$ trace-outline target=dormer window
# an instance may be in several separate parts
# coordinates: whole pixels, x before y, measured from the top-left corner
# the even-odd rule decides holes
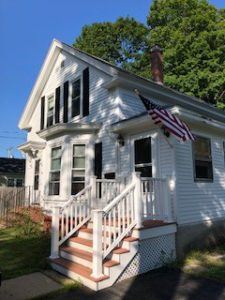
[[[49,127],[53,125],[54,121],[54,95],[50,95],[52,96],[48,97],[47,104],[47,127]]]
[[[82,80],[78,79],[72,83],[72,95],[71,112],[71,117],[73,118],[80,115],[81,113],[81,81]]]

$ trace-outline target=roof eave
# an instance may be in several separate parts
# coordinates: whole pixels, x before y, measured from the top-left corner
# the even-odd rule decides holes
[[[114,78],[103,85],[104,88],[111,89],[117,87],[125,87],[132,90],[139,89],[143,93],[147,93],[145,94],[151,93],[151,95],[163,101],[168,101],[172,105],[176,105],[181,106],[189,110],[206,116],[219,121],[225,123],[225,116],[224,112],[223,112],[209,104],[208,104],[203,101],[198,99],[179,92],[165,86],[157,84],[150,80],[145,79],[137,76],[131,76],[129,73],[119,72],[118,76],[114,77]]]

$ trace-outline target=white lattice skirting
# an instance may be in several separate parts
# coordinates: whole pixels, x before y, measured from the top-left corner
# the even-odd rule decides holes
[[[175,233],[172,234],[164,235],[157,237],[140,241],[139,248],[138,252],[130,263],[125,270],[123,274],[119,277],[117,281],[121,281],[139,274],[144,273],[157,268],[161,267],[166,264],[173,261],[176,257],[175,242]]]

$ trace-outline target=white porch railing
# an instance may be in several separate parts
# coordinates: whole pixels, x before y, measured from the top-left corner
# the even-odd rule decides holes
[[[171,221],[172,217],[171,212],[170,193],[169,186],[169,181],[168,179],[156,178],[142,178],[141,180],[142,184],[141,187],[143,206],[143,218],[145,219],[156,220]]]
[[[149,178],[140,178],[140,173],[134,173],[130,184],[126,186],[123,191],[119,181],[113,180],[106,180],[108,179],[99,180],[94,176],[91,177],[90,184],[61,208],[58,207],[54,208],[52,220],[52,235],[51,258],[58,257],[59,246],[78,230],[84,224],[90,219],[92,213],[93,223],[93,271],[92,276],[98,278],[102,276],[103,266],[103,261],[115,247],[119,245],[125,236],[127,236],[134,227],[141,228],[144,220],[148,219],[153,220],[172,221],[170,198],[169,183],[167,179]],[[102,210],[100,204],[103,200],[108,203]]]
[[[78,230],[82,226],[91,218],[91,214],[92,206],[91,200],[93,199],[92,194],[91,196],[92,188],[90,184],[77,194],[62,207],[54,207],[52,217],[51,252],[51,258],[55,258],[58,257],[59,246],[64,242]]]
[[[98,208],[103,208],[109,203],[117,196],[118,196],[122,189],[122,184],[121,180],[111,179],[96,179],[96,196]]]
[[[132,180],[131,184],[128,185],[119,196],[118,196],[102,210],[94,210],[93,213],[93,271],[92,276],[97,278],[102,276],[102,266],[104,258],[119,244],[126,235],[128,235],[132,228],[136,226],[141,228],[141,213],[142,209],[141,192],[141,187],[140,174],[135,173]]]

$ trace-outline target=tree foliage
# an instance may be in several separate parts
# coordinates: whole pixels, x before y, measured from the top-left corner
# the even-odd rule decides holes
[[[115,22],[94,23],[83,27],[81,34],[75,41],[73,45],[75,47],[106,60],[123,68],[138,73],[141,69],[141,59],[147,45],[147,36],[148,30],[146,26],[132,18],[126,17],[128,18],[120,18]]]
[[[225,15],[224,10],[218,10],[205,0],[155,0],[151,6],[148,18],[148,24],[150,28],[150,37],[149,41],[151,45],[158,44],[164,49],[164,62],[165,84],[171,87],[204,100],[211,103],[216,104],[220,107],[223,107],[225,102]]]
[[[216,105],[221,108],[225,108],[225,9],[217,9],[205,0],[154,0],[150,8],[147,18],[147,25],[138,22],[133,18],[120,18],[115,22],[94,23],[83,28],[81,34],[75,41],[74,46],[124,68],[125,69],[148,78],[150,77],[150,49],[154,44],[158,44],[164,49],[164,71],[165,85],[169,86],[177,90],[202,99]]]

